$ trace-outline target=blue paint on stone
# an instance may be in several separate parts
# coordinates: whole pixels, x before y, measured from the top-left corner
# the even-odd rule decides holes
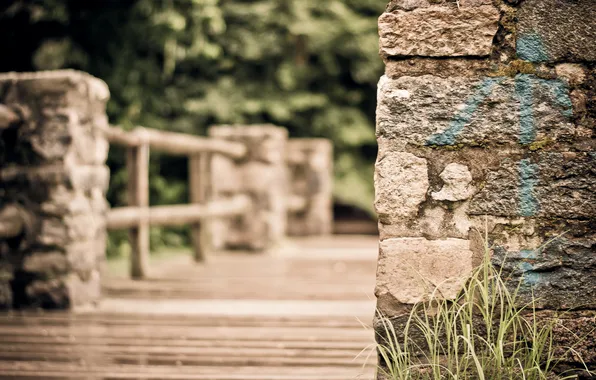
[[[516,43],[516,50],[517,54],[520,59],[532,62],[542,62],[550,60],[547,53],[542,38],[536,33],[532,32],[524,34],[518,36]]]
[[[533,102],[534,104],[532,79],[529,75],[521,74],[515,77],[515,88],[516,96],[520,104],[520,131],[519,140],[521,144],[529,144],[535,141],[536,134],[536,129],[534,123]]]
[[[551,91],[553,95],[554,99],[558,106],[562,107],[561,113],[565,116],[569,118],[573,116],[573,107],[572,102],[569,96],[569,89],[566,83],[560,80],[547,80],[541,79],[540,82],[544,85],[548,87]]]
[[[525,284],[531,285],[535,285],[539,284],[542,280],[542,277],[540,273],[534,271],[534,268],[532,264],[527,262],[524,262],[520,264],[520,269],[524,272],[522,277]]]
[[[520,256],[525,259],[537,259],[538,257],[538,250],[521,250],[520,252]]]
[[[474,92],[473,95],[466,100],[464,109],[456,114],[449,126],[445,131],[431,136],[427,141],[426,145],[437,145],[442,146],[453,145],[465,126],[470,123],[471,120],[478,107],[491,92],[493,88],[496,84],[501,82],[505,78],[485,78]]]
[[[519,264],[519,268],[523,273],[522,278],[524,283],[528,285],[536,285],[542,281],[542,276],[540,273],[536,272],[533,263],[529,261],[524,261]],[[520,258],[527,260],[533,260],[538,258],[538,254],[539,250],[520,250]]]
[[[537,165],[531,163],[530,159],[524,159],[520,161],[518,169],[519,171],[519,215],[527,217],[535,216],[539,210],[539,204],[534,193],[534,189],[538,182],[538,169]]]

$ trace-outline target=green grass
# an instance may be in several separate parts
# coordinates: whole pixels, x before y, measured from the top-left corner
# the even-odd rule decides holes
[[[393,321],[379,312],[377,318],[381,331],[376,349],[383,364],[377,371],[388,380],[438,380],[442,379],[473,380],[526,380],[567,379],[576,378],[572,373],[554,375],[553,369],[566,354],[574,351],[573,347],[565,347],[565,355],[557,357],[555,352],[562,347],[555,347],[552,330],[557,322],[556,318],[539,320],[535,306],[535,299],[529,303],[520,305],[519,286],[511,287],[503,278],[500,270],[491,264],[491,249],[485,244],[485,256],[481,264],[475,271],[456,300],[442,300],[438,294],[431,295],[429,302],[414,305],[409,315],[404,316],[401,327],[396,328]]]

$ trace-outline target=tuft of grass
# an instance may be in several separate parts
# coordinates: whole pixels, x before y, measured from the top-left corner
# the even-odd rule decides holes
[[[491,252],[485,235],[485,253],[482,263],[474,272],[459,296],[453,300],[441,299],[437,293],[430,296],[431,301],[414,305],[409,315],[404,316],[405,324],[397,330],[391,319],[378,312],[377,320],[382,328],[378,338],[377,353],[384,364],[377,369],[387,380],[441,380],[445,379],[464,380],[544,380],[577,378],[572,373],[555,374],[553,369],[569,352],[575,352],[573,347],[565,348],[565,355],[555,356],[560,347],[555,347],[553,333],[557,319],[539,320],[537,315],[534,296],[531,302],[520,305],[518,294],[520,283],[512,291],[501,275],[501,270],[491,264]],[[584,363],[585,370],[590,371]]]

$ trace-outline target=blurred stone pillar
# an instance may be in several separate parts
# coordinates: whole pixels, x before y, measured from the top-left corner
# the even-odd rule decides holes
[[[109,171],[105,163],[108,151],[108,143],[97,127],[107,127],[106,103],[109,98],[109,90],[104,82],[85,73],[72,71],[0,74],[0,103],[19,113],[21,121],[8,128],[0,131],[0,212],[4,208],[17,206],[26,225],[23,233],[9,239],[0,239],[0,308],[17,307],[68,308],[87,305],[97,301],[100,295],[100,265],[105,257],[106,236],[105,215],[108,206],[105,196],[109,180]]]
[[[248,152],[245,158],[237,161],[219,154],[214,154],[212,160],[212,200],[224,199],[240,194],[247,194],[252,199],[252,209],[244,215],[226,220],[209,220],[209,229],[215,249],[229,248],[255,250],[264,250],[275,246],[285,236],[287,212],[286,204],[287,180],[285,161],[285,153],[288,136],[287,130],[271,125],[256,125],[246,126],[236,125],[234,126],[214,126],[209,129],[209,136],[246,144]]]
[[[331,233],[333,228],[333,147],[331,141],[326,139],[289,139],[286,160],[289,172],[289,187],[288,234],[292,236],[325,235]]]

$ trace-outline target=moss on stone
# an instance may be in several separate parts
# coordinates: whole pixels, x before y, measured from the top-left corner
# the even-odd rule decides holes
[[[440,149],[450,151],[457,151],[463,149],[466,145],[462,143],[458,144],[452,145],[440,145],[432,144],[434,145],[430,145],[426,146],[429,147],[432,149]]]
[[[512,33],[516,33],[516,9],[510,6],[501,3],[500,9],[502,13],[500,24],[505,30]]]
[[[536,151],[544,148],[554,142],[552,139],[547,138],[542,140],[536,141],[530,144],[528,147],[531,151]]]
[[[537,71],[535,65],[530,62],[517,59],[512,61],[506,65],[499,65],[495,71],[489,75],[497,77],[501,76],[514,77],[519,74],[532,74],[536,75]]]

